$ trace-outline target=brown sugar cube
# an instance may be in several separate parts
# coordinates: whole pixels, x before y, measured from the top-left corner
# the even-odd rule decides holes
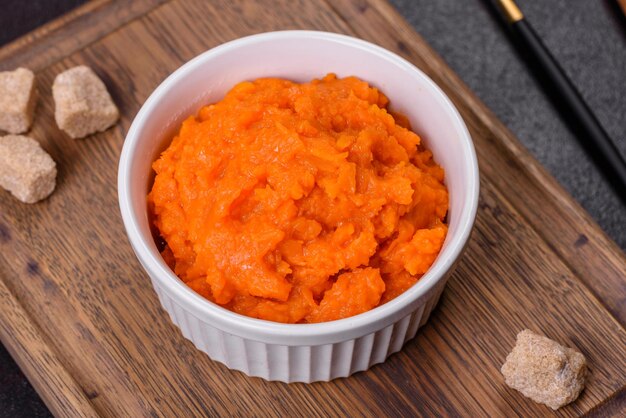
[[[57,171],[55,162],[41,147],[37,141],[29,137],[20,135],[9,135],[0,137],[0,186],[9,191],[18,199],[26,203],[34,203],[49,196],[54,189]]]
[[[0,129],[13,134],[27,132],[32,122],[36,103],[37,93],[34,81],[35,77],[33,72],[24,68],[19,68],[13,71],[0,72]]]
[[[59,128],[64,131],[72,138],[81,138],[96,132],[103,131],[115,123],[119,117],[119,113],[104,84],[90,68],[85,66],[77,66],[61,73],[56,76],[52,89],[55,106],[55,119]]]
[[[537,402],[545,404],[555,410],[577,399],[584,387],[587,370],[585,357],[579,352],[573,349],[562,346],[556,342],[529,330],[523,330],[517,336],[517,341],[513,350],[507,357],[501,371],[504,376],[507,385],[519,391],[525,396]]]

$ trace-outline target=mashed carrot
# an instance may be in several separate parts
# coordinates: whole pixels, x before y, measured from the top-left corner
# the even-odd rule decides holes
[[[387,98],[379,91],[355,77],[339,79],[331,73],[322,79],[302,84],[280,79],[261,79],[237,84],[220,102],[205,107],[183,122],[180,131],[153,166],[157,176],[147,199],[159,232],[166,244],[162,255],[177,275],[201,296],[240,314],[289,324],[331,321],[365,312],[400,295],[426,272],[440,252],[447,230],[444,220],[448,207],[448,193],[443,183],[444,173],[421,143],[419,136],[409,130],[407,118],[389,112]]]

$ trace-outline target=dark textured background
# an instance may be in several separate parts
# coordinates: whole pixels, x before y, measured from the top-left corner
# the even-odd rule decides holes
[[[531,152],[595,219],[600,225],[622,248],[626,250],[626,206],[609,186],[583,150],[574,132],[569,129],[509,38],[505,29],[487,0],[391,0],[416,29]],[[516,0],[526,17],[580,91],[624,156],[626,156],[626,19],[614,0]]]
[[[416,29],[461,77],[596,220],[600,225],[622,248],[626,250],[626,208],[585,153],[575,134],[564,121],[555,104],[541,88],[540,80],[526,64],[523,55],[517,51],[487,0],[390,0]],[[623,154],[626,155],[626,20],[614,0],[553,0],[549,1],[517,0],[520,7],[573,81]],[[6,43],[83,2],[79,0],[0,0],[0,44]],[[49,417],[48,411],[5,350],[0,345],[0,417]]]

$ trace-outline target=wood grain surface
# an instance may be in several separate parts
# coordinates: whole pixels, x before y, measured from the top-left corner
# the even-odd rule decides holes
[[[419,416],[446,415],[485,416],[576,416],[587,413],[596,416],[614,416],[624,410],[626,377],[626,260],[623,254],[399,15],[384,0],[298,1],[217,1],[187,0],[118,2],[99,0],[0,50],[0,69],[23,65],[36,69],[41,98],[31,135],[54,157],[59,167],[57,191],[47,200],[35,205],[22,205],[5,192],[0,193],[0,337],[53,412],[59,416],[110,416],[311,415]],[[169,321],[127,241],[117,206],[116,170],[125,133],[144,100],[167,75],[195,55],[228,40],[255,33],[281,29],[315,29],[344,33],[370,40],[402,55],[431,76],[447,92],[462,114],[476,144],[481,172],[481,198],[476,228],[467,251],[431,319],[402,351],[370,370],[345,379],[311,385],[272,383],[230,371],[194,348]],[[512,346],[518,331],[527,327],[583,351],[592,369],[585,391],[576,402],[556,412],[534,403],[504,385],[499,369]],[[79,63],[89,65],[102,77],[123,114],[119,125],[84,140],[71,140],[54,126],[50,86],[56,74]]]
[[[38,392],[48,393],[47,402],[48,408],[58,415],[73,415],[77,417],[97,417],[97,415],[83,390],[73,379],[43,337],[44,333],[38,328],[2,281],[0,281],[0,297],[2,301],[2,309],[0,309],[0,338],[4,341],[5,337],[12,343],[8,348],[12,354],[19,362],[20,367],[29,377]]]

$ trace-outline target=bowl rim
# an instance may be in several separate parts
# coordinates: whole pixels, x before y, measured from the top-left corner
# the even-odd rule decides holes
[[[316,345],[346,340],[378,330],[405,315],[410,308],[448,275],[467,244],[477,212],[479,189],[479,175],[477,158],[470,134],[458,111],[444,92],[425,73],[403,58],[375,44],[350,36],[329,32],[302,30],[289,30],[261,33],[236,39],[207,50],[184,64],[167,77],[152,93],[142,106],[132,122],[124,142],[118,169],[118,193],[120,209],[129,240],[140,262],[153,280],[153,284],[166,289],[169,294],[186,303],[185,310],[191,310],[195,316],[223,331],[265,342],[292,345],[310,345],[313,340],[317,341]],[[438,257],[430,268],[417,283],[389,302],[363,313],[347,318],[326,322],[310,324],[286,324],[244,316],[222,307],[197,294],[172,272],[160,257],[156,258],[149,242],[154,245],[152,237],[144,237],[139,230],[139,215],[132,209],[130,188],[131,180],[130,173],[141,131],[161,98],[171,90],[179,79],[186,77],[194,69],[215,57],[246,45],[276,40],[299,39],[304,38],[335,42],[362,49],[392,62],[405,70],[413,72],[424,80],[426,85],[449,113],[461,135],[460,141],[464,149],[463,153],[468,160],[469,175],[468,208],[461,216],[458,229],[450,241],[444,258]]]

